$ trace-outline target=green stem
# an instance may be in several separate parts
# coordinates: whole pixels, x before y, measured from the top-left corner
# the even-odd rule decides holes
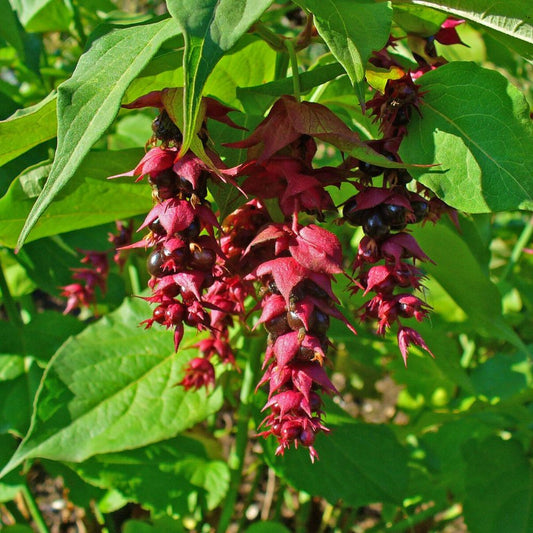
[[[273,32],[266,26],[260,22],[256,22],[252,28],[252,31],[261,37],[265,42],[271,46],[274,50],[279,51],[285,50],[284,39]]]
[[[128,263],[128,272],[131,288],[133,294],[137,295],[141,294],[142,290],[138,266],[137,264],[136,257],[132,257]]]
[[[254,337],[249,339],[249,344],[242,350],[248,353],[248,360],[244,371],[243,382],[240,395],[240,405],[237,412],[237,422],[236,437],[233,449],[228,460],[229,466],[231,470],[230,485],[217,528],[217,533],[225,533],[229,526],[237,499],[240,485],[248,440],[248,428],[252,413],[254,391],[257,382],[260,369],[260,355],[264,348],[264,337]]]
[[[502,282],[506,279],[519,259],[521,254],[531,238],[533,231],[533,217],[532,215],[528,222],[524,228],[515,245],[513,249],[509,260],[504,271],[501,276],[499,281]]]
[[[293,90],[295,98],[299,101],[301,96],[298,63],[296,52],[293,42],[290,40],[285,40],[285,46],[289,55],[292,73],[293,85]]]
[[[49,529],[44,520],[42,515],[32,494],[26,483],[20,488],[29,511],[35,523],[39,533],[50,533]]]
[[[78,32],[79,43],[82,48],[84,48],[87,40],[87,37],[84,30],[83,25],[81,18],[78,4],[78,0],[71,0],[71,4],[73,11],[73,19],[77,34]]]
[[[5,309],[8,317],[11,322],[19,328],[23,327],[22,319],[16,304],[12,296],[7,283],[2,266],[1,261],[0,262],[0,291]]]

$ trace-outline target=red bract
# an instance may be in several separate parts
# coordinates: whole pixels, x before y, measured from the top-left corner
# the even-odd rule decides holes
[[[187,390],[193,389],[197,390],[201,388],[206,388],[215,384],[215,371],[213,366],[207,359],[198,357],[191,360],[185,368],[185,377],[178,383],[181,385]]]

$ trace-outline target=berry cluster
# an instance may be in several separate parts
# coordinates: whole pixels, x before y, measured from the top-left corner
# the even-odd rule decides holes
[[[67,314],[75,309],[85,307],[96,306],[96,288],[99,288],[102,294],[105,294],[107,287],[107,279],[109,272],[108,252],[101,252],[82,250],[78,250],[85,255],[80,261],[87,266],[74,269],[72,277],[76,282],[62,287],[61,296],[67,298],[67,304],[63,314]],[[109,233],[108,240],[113,244],[113,260],[119,267],[122,271],[125,259],[123,253],[117,249],[131,243],[132,229],[131,223],[126,227],[122,222],[116,221],[117,234]]]
[[[128,176],[148,177],[155,204],[141,227],[150,231],[143,240],[129,247],[152,247],[147,263],[152,294],[147,300],[156,305],[150,318],[144,321],[147,328],[156,323],[174,330],[174,344],[177,351],[186,325],[208,331],[210,336],[197,343],[200,354],[187,365],[181,385],[188,389],[208,386],[214,382],[213,356],[226,363],[235,364],[235,355],[230,344],[230,329],[236,319],[243,322],[250,313],[245,307],[245,299],[256,295],[261,314],[255,326],[262,324],[268,333],[262,378],[257,386],[269,385],[261,436],[273,435],[277,439],[279,455],[291,446],[306,446],[313,461],[318,455],[314,447],[317,434],[328,431],[323,420],[323,395],[337,392],[326,372],[330,318],[341,320],[351,331],[356,332],[337,308],[338,302],[332,290],[333,277],[344,272],[341,244],[335,235],[314,223],[304,224],[309,215],[321,222],[335,206],[326,188],[350,181],[358,192],[343,204],[343,220],[362,228],[365,234],[353,264],[352,290],[375,294],[360,310],[361,320],[377,320],[380,335],[398,323],[398,343],[405,361],[410,343],[429,350],[418,332],[401,324],[401,319],[424,320],[431,307],[408,290],[420,290],[424,275],[417,263],[429,260],[409,232],[409,225],[437,219],[448,208],[421,185],[412,186],[410,174],[403,167],[397,152],[413,112],[420,112],[421,96],[410,72],[398,79],[388,81],[384,94],[378,94],[367,103],[378,121],[384,138],[364,144],[330,109],[316,103],[302,102],[285,95],[274,104],[267,116],[245,140],[228,146],[247,150],[246,162],[228,169],[210,148],[206,121],[201,122],[194,149],[181,154],[182,135],[176,124],[174,105],[177,89],[167,89],[141,97],[126,108],[150,106],[159,108],[148,153]],[[316,139],[344,146],[356,146],[375,160],[378,153],[396,164],[396,168],[386,169],[349,156],[339,168],[315,167]],[[219,223],[207,199],[209,181],[216,180],[237,188],[236,179],[240,179],[239,191],[252,198]],[[226,116],[230,109],[207,97],[204,102],[205,116],[238,127]],[[395,63],[384,49],[373,58],[378,67]],[[372,181],[383,174],[381,187]]]

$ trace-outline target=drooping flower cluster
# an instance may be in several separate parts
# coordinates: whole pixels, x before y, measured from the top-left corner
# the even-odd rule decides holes
[[[326,210],[335,209],[332,199],[325,189],[325,185],[338,185],[346,173],[334,168],[313,169],[312,162],[317,147],[313,136],[320,120],[341,130],[340,122],[329,110],[316,104],[300,103],[289,97],[284,97],[275,104],[267,117],[245,141],[231,145],[240,148],[249,148],[249,160],[235,171],[247,176],[242,185],[244,191],[265,200],[276,198],[285,220],[266,225],[249,244],[243,259],[254,267],[246,278],[261,283],[261,314],[258,324],[263,324],[268,333],[267,347],[263,367],[265,372],[258,386],[268,384],[268,400],[264,409],[269,411],[262,423],[262,436],[274,435],[279,443],[276,453],[281,454],[292,445],[307,447],[312,460],[318,457],[314,444],[317,433],[328,431],[322,419],[322,395],[336,392],[325,370],[329,341],[327,333],[331,316],[340,319],[353,329],[336,307],[338,301],[332,291],[333,275],[342,273],[342,249],[336,235],[314,224],[303,226],[299,223],[298,213],[305,211],[322,220]]]
[[[245,140],[228,146],[247,150],[247,160],[235,168],[227,168],[209,146],[206,122],[202,123],[195,139],[197,149],[181,153],[182,136],[175,119],[176,88],[148,94],[125,107],[159,107],[148,152],[129,176],[148,177],[155,204],[140,229],[149,229],[148,235],[131,247],[152,247],[147,263],[152,294],[146,299],[155,305],[151,317],[143,322],[148,329],[156,323],[174,331],[174,346],[177,351],[187,325],[210,333],[197,344],[199,356],[190,361],[180,384],[187,389],[210,386],[216,378],[212,358],[234,365],[236,357],[230,342],[230,329],[236,320],[243,321],[251,314],[244,301],[257,292],[261,314],[256,325],[263,325],[268,335],[262,378],[257,387],[265,385],[269,392],[260,434],[277,438],[279,455],[292,446],[306,446],[313,461],[318,455],[313,445],[318,434],[329,430],[324,424],[322,395],[336,392],[325,370],[330,342],[327,334],[331,317],[342,321],[351,331],[356,332],[340,311],[331,285],[335,275],[344,274],[341,244],[335,235],[315,223],[303,224],[303,213],[323,222],[326,212],[337,210],[326,188],[351,180],[358,192],[343,205],[344,220],[363,227],[365,233],[353,264],[353,290],[375,295],[360,309],[361,320],[377,320],[380,335],[398,323],[398,343],[405,361],[410,343],[430,351],[418,333],[400,321],[407,318],[424,319],[431,308],[412,292],[420,289],[424,275],[418,263],[429,260],[408,231],[408,224],[437,219],[447,207],[421,186],[407,188],[412,178],[401,166],[398,149],[413,111],[419,113],[422,95],[408,72],[399,79],[388,81],[385,91],[368,102],[368,107],[380,122],[383,139],[364,143],[328,108],[283,95],[273,106],[267,116]],[[350,149],[355,147],[362,158],[399,163],[395,169],[386,169],[349,156],[339,168],[313,166],[317,139]],[[226,182],[225,187],[239,187],[244,204],[219,223],[207,199],[209,180]],[[227,116],[228,108],[211,99],[205,99],[206,116],[236,126]],[[383,50],[375,61],[394,63]],[[384,174],[381,188],[372,183],[373,177]]]
[[[151,93],[126,106],[130,108],[150,106],[160,108],[160,113],[153,123],[154,135],[150,141],[151,148],[134,170],[123,175],[138,176],[138,181],[146,176],[152,188],[155,204],[138,230],[149,229],[149,234],[139,242],[129,247],[152,247],[147,262],[147,269],[151,277],[149,284],[153,294],[145,299],[155,305],[151,318],[144,321],[145,327],[150,328],[156,323],[174,331],[174,346],[177,351],[183,337],[185,325],[209,331],[211,337],[198,342],[200,355],[188,364],[181,384],[187,389],[204,387],[214,383],[215,373],[210,359],[216,354],[223,363],[234,364],[235,358],[229,343],[229,327],[232,323],[232,314],[244,316],[244,300],[249,291],[239,279],[230,274],[224,264],[227,259],[214,233],[221,227],[206,198],[208,181],[223,179],[219,170],[201,160],[190,150],[182,156],[179,152],[182,140],[181,132],[171,118],[173,111],[172,102],[177,90],[170,89]],[[207,116],[237,127],[226,115],[230,109],[211,99],[206,99]],[[217,155],[207,149],[210,162],[224,168]],[[207,134],[204,123],[198,137],[205,143]]]
[[[384,335],[393,324],[398,324],[398,345],[406,365],[410,344],[417,345],[433,355],[418,332],[402,324],[402,319],[414,318],[420,322],[426,318],[431,308],[424,300],[411,292],[421,290],[424,274],[416,262],[430,261],[408,230],[409,225],[429,221],[436,222],[445,211],[457,223],[455,211],[447,206],[422,185],[417,184],[415,190],[406,187],[413,180],[407,169],[387,169],[361,161],[348,160],[344,166],[358,169],[355,175],[360,179],[355,185],[359,192],[347,200],[343,207],[343,218],[354,226],[362,226],[365,236],[359,243],[358,252],[353,264],[354,273],[353,292],[362,290],[364,295],[374,293],[373,297],[360,309],[361,321],[377,320],[377,334]],[[393,162],[402,163],[398,153],[402,139],[407,133],[407,126],[414,112],[420,114],[423,95],[413,80],[418,77],[418,73],[406,72],[400,78],[388,80],[383,93],[377,92],[367,104],[384,135],[382,139],[370,142],[376,150]],[[373,62],[377,66],[401,68],[385,49],[374,55]],[[455,28],[459,21],[452,21],[443,28],[442,41],[459,42]],[[373,179],[383,174],[383,183],[381,187],[374,186]],[[421,57],[421,70],[427,65]],[[394,42],[390,40],[389,45],[394,47]]]
[[[67,314],[75,309],[92,306],[96,306],[96,289],[99,288],[102,294],[105,294],[107,287],[107,279],[109,271],[108,251],[100,252],[85,250],[79,250],[84,256],[80,261],[85,267],[72,269],[73,273],[72,277],[75,281],[74,283],[61,287],[62,291],[60,295],[68,299],[64,314]],[[131,223],[127,227],[120,221],[116,222],[117,230],[117,234],[109,233],[109,239],[113,246],[113,261],[122,269],[125,260],[121,251],[116,249],[122,247],[130,243],[132,231]]]

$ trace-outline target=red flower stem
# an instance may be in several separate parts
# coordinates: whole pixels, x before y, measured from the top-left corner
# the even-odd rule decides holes
[[[228,463],[231,471],[230,485],[217,528],[217,533],[225,533],[230,523],[238,496],[247,445],[249,441],[249,424],[252,413],[253,398],[256,385],[259,379],[261,364],[261,355],[264,350],[265,339],[261,336],[247,337],[242,352],[248,354],[240,396],[240,403],[237,413],[237,426],[235,443],[228,459]]]

